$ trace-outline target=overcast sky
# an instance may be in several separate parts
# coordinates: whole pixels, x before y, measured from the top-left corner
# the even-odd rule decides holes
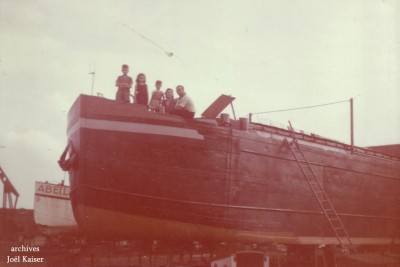
[[[114,85],[122,64],[130,64],[130,74],[134,79],[140,71],[146,74],[149,88],[153,90],[155,79],[163,80],[164,90],[182,83],[195,103],[198,115],[217,97],[223,93],[236,97],[234,104],[237,115],[246,116],[250,113],[322,104],[355,98],[355,144],[361,146],[367,146],[400,143],[400,51],[400,1],[390,0],[291,1],[287,0],[233,1],[192,1],[188,0],[160,1],[74,1],[0,0],[0,147],[0,163],[21,195],[18,207],[33,208],[34,181],[60,182],[65,176],[56,163],[66,144],[66,117],[70,106],[79,94],[91,94],[92,75],[88,73],[95,71],[94,93],[101,92],[107,98],[114,98],[116,89]],[[285,124],[290,119],[295,127],[349,143],[349,103],[343,103],[316,109],[309,109],[258,116],[255,119]]]

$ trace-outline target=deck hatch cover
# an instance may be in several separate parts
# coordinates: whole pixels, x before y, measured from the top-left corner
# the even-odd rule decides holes
[[[228,105],[232,103],[232,101],[236,98],[226,95],[223,94],[217,98],[201,115],[202,117],[207,118],[216,118]]]

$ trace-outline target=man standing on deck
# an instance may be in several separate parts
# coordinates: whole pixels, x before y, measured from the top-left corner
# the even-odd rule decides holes
[[[118,90],[116,94],[116,100],[119,101],[126,102],[130,103],[130,88],[132,87],[133,81],[131,77],[126,74],[129,72],[129,66],[125,64],[123,65],[122,66],[122,71],[123,75],[119,76],[116,81],[116,85],[118,88]]]
[[[175,108],[169,113],[179,115],[186,119],[190,119],[194,118],[195,112],[195,108],[193,102],[187,95],[184,90],[184,88],[181,84],[176,87],[176,91],[179,96]]]

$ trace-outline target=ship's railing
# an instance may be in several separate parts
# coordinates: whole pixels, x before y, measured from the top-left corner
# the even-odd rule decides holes
[[[360,147],[352,147],[352,146],[339,141],[320,136],[320,135],[304,132],[306,131],[298,130],[294,129],[297,139],[311,142],[324,145],[341,149],[357,154],[385,159],[389,160],[400,161],[399,157],[389,155],[369,149]],[[250,126],[252,130],[257,130],[277,134],[288,137],[291,137],[291,132],[283,126],[283,124],[276,123],[273,125],[267,125],[265,124],[252,122]]]

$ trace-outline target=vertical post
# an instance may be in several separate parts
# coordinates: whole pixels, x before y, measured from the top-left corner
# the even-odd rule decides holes
[[[95,72],[90,72],[92,73],[88,73],[92,75],[92,84],[91,91],[91,95],[93,95],[94,83],[95,76]]]
[[[235,122],[236,120],[236,116],[233,104],[232,105],[232,101],[230,104],[231,106],[234,118]]]
[[[354,151],[354,126],[353,109],[353,98],[350,98],[350,122],[351,126],[350,124],[351,134],[351,153],[355,152]]]

